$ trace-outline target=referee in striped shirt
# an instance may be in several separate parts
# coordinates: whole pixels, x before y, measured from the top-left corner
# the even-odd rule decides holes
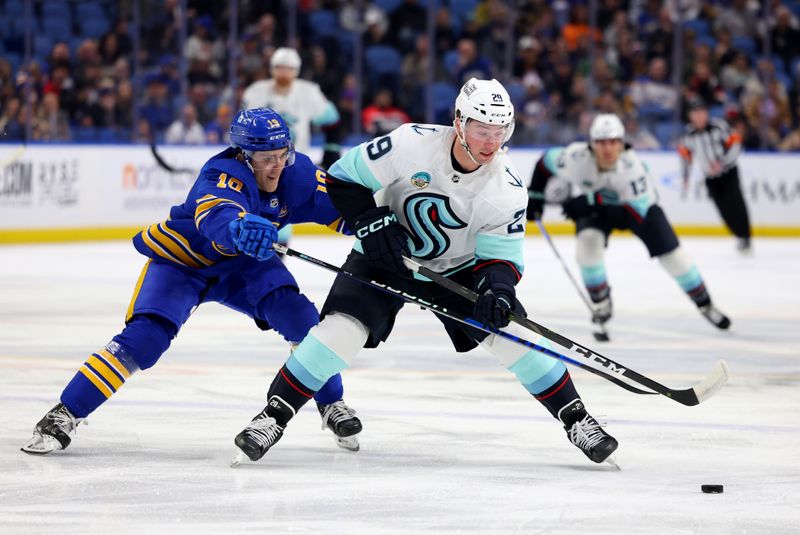
[[[688,185],[689,175],[692,162],[696,161],[705,177],[707,189],[725,224],[738,239],[737,248],[744,253],[749,253],[751,249],[751,230],[748,212],[741,189],[737,161],[741,151],[741,136],[730,128],[724,120],[717,118],[710,118],[705,102],[699,98],[692,98],[688,104],[689,123],[678,147],[678,152],[682,158],[684,187]]]

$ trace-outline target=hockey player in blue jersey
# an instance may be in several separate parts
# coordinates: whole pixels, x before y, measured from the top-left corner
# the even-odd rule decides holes
[[[365,143],[349,151],[331,167],[327,184],[332,201],[359,238],[342,269],[368,280],[375,280],[422,299],[526,339],[532,333],[515,323],[510,325],[507,311],[525,312],[514,291],[523,271],[524,217],[528,199],[525,187],[503,147],[514,130],[514,110],[507,92],[498,81],[470,79],[461,89],[455,103],[454,126],[405,124],[387,135]],[[292,353],[269,388],[267,405],[234,440],[244,456],[257,461],[279,440],[292,417],[329,378],[349,366],[362,347],[373,348],[388,338],[404,300],[340,275],[335,280],[321,312],[321,321]],[[617,442],[588,414],[564,363],[504,339],[438,316],[457,351],[468,351],[480,345],[516,376],[522,386],[564,426],[570,441],[595,463],[605,462],[617,447]],[[403,262],[403,257],[415,257],[419,263],[464,286],[472,287],[479,296],[475,304],[426,279],[415,278]],[[550,343],[540,337],[538,343],[547,347]]]
[[[202,168],[184,203],[171,208],[169,219],[144,229],[132,239],[137,250],[149,258],[136,284],[123,329],[110,343],[90,356],[63,391],[59,403],[36,424],[32,438],[21,448],[26,453],[43,454],[68,447],[78,424],[120,389],[133,373],[154,366],[197,305],[214,300],[251,317],[262,330],[274,329],[293,345],[299,343],[319,320],[318,310],[299,290],[296,280],[272,250],[279,228],[289,223],[314,222],[350,233],[327,195],[324,172],[313,165],[306,155],[295,152],[288,127],[280,115],[266,107],[239,112],[230,128],[231,147],[211,158]],[[338,374],[331,377],[314,396],[324,424],[332,430],[339,446],[357,452],[361,422],[344,402],[341,379]]]

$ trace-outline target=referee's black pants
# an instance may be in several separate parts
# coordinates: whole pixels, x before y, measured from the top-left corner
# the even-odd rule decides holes
[[[724,222],[733,234],[740,238],[750,238],[751,234],[749,216],[742,192],[737,165],[717,177],[706,177],[706,183],[708,191]]]

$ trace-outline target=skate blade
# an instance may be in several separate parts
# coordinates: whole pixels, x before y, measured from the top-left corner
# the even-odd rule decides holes
[[[341,448],[349,451],[356,452],[360,450],[360,445],[358,440],[357,435],[346,437],[341,437],[335,436],[335,441],[337,445]]]
[[[34,434],[34,436],[24,445],[19,450],[23,452],[34,455],[46,455],[57,449],[62,449],[60,443],[55,438],[38,434]]]
[[[230,468],[234,468],[238,466],[247,459],[247,457],[244,452],[237,448],[236,447],[233,456],[230,462]]]
[[[607,463],[613,467],[618,471],[621,471],[621,467],[618,463],[615,455],[610,455],[610,456],[603,461],[603,462]]]

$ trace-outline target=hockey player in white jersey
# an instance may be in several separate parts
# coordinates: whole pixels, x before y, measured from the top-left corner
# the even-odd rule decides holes
[[[299,54],[292,48],[281,47],[275,50],[270,59],[270,79],[256,81],[245,89],[242,99],[242,109],[266,107],[273,109],[285,119],[290,128],[295,147],[297,151],[307,154],[310,148],[312,125],[323,128],[326,135],[326,140],[321,165],[325,170],[340,157],[340,144],[338,125],[340,118],[338,111],[333,103],[325,97],[317,83],[298,78],[302,64]]]
[[[392,287],[521,337],[531,337],[531,332],[509,322],[507,312],[525,313],[514,292],[523,270],[523,247],[527,191],[504,148],[514,129],[513,107],[503,86],[495,80],[470,80],[461,89],[455,103],[454,126],[406,124],[388,134],[353,148],[331,167],[326,184],[330,199],[359,237],[342,269],[364,278],[377,280]],[[362,347],[373,348],[388,338],[404,300],[340,275],[335,281],[323,306],[321,323],[297,346],[270,386],[267,406],[235,440],[237,447],[252,460],[260,459],[281,437],[288,422],[330,375],[350,366]],[[480,345],[516,376],[525,389],[561,421],[572,443],[594,462],[604,462],[618,445],[587,412],[563,363],[493,335],[438,316],[457,351],[464,353]],[[462,285],[474,288],[479,297],[475,304],[411,272],[403,263],[403,257],[415,257],[420,263]]]
[[[680,246],[679,241],[664,212],[658,204],[658,194],[653,178],[634,150],[624,143],[624,125],[615,114],[600,114],[593,121],[590,128],[590,142],[576,142],[562,148],[554,148],[547,151],[536,164],[530,186],[527,220],[540,220],[544,208],[546,187],[552,176],[567,181],[574,196],[563,202],[563,212],[566,217],[575,221],[577,237],[577,259],[583,280],[595,308],[594,322],[606,323],[612,317],[612,300],[605,267],[604,255],[610,233],[614,229],[628,229],[643,241],[652,257],[656,258],[696,305],[704,317],[720,329],[728,329],[731,323],[712,303],[708,292],[697,268]]]

